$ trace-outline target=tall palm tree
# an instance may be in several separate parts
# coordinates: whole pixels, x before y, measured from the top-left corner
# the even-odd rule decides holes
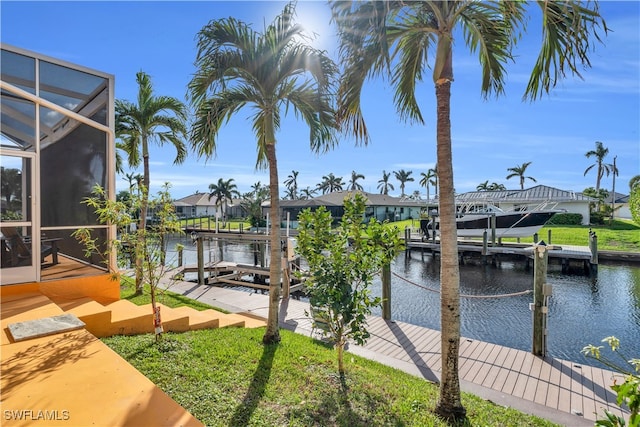
[[[187,156],[187,150],[185,144],[187,130],[186,125],[187,107],[175,97],[154,95],[151,79],[146,73],[141,71],[136,74],[136,79],[138,86],[138,94],[136,104],[126,100],[115,100],[115,125],[116,135],[120,139],[118,146],[127,154],[129,166],[137,168],[142,158],[143,168],[143,180],[140,189],[142,193],[138,230],[144,230],[146,226],[147,210],[149,199],[150,176],[149,157],[149,144],[154,142],[161,146],[168,143],[174,146],[176,153],[174,164],[182,164]],[[142,293],[142,257],[136,256],[136,293]],[[139,233],[139,243],[142,247],[143,236]]]
[[[345,130],[353,132],[357,139],[366,143],[369,138],[361,108],[361,94],[364,82],[371,76],[388,75],[395,90],[396,109],[403,120],[425,124],[416,97],[416,87],[430,69],[435,86],[437,119],[436,124],[437,163],[439,182],[439,206],[441,241],[441,336],[442,372],[439,399],[435,410],[446,417],[464,417],[466,412],[460,400],[458,361],[460,334],[459,277],[451,142],[450,99],[453,76],[454,35],[461,34],[463,40],[455,45],[478,55],[482,68],[481,91],[486,96],[503,94],[506,74],[505,64],[515,59],[511,51],[526,30],[528,6],[525,2],[477,1],[427,1],[417,2],[388,1],[380,2],[336,1],[332,3],[333,14],[339,30],[341,47],[340,51],[345,70],[338,93],[338,120]],[[588,58],[592,36],[599,40],[598,30],[601,26],[606,34],[606,25],[597,12],[597,6],[575,1],[560,2],[536,2],[542,9],[542,46],[523,98],[534,100],[550,90],[568,73],[580,76],[581,68],[590,66]]]
[[[605,173],[608,177],[610,173],[618,174],[617,168],[613,164],[605,163],[604,161],[605,157],[609,154],[609,149],[605,147],[602,142],[596,140],[595,144],[597,149],[588,151],[585,155],[587,158],[594,157],[596,159],[595,163],[587,167],[584,173],[584,177],[594,166],[598,166],[597,167],[596,187],[595,188],[597,194],[600,188],[601,180]]]
[[[402,197],[406,196],[404,191],[406,182],[413,182],[414,178],[410,176],[412,173],[412,171],[405,171],[404,169],[400,169],[402,170],[392,172],[394,173],[396,179],[400,182],[401,196]]]
[[[361,185],[356,181],[360,179],[365,179],[365,175],[357,173],[354,171],[352,171],[351,178],[349,182],[348,189],[349,190],[354,191],[358,190],[362,191],[363,189],[362,185]]]
[[[419,182],[420,185],[426,188],[427,200],[430,200],[430,195],[429,186],[434,183],[433,179],[436,177],[434,169],[430,169],[426,172],[428,173],[422,172],[421,173],[421,178]]]
[[[389,182],[389,179],[391,175],[391,172],[387,173],[383,169],[383,175],[382,179],[379,180],[377,188],[380,189],[380,194],[388,195],[390,189],[393,192],[394,188],[393,184]]]
[[[337,191],[342,191],[344,184],[341,177],[336,177],[332,172],[327,175],[322,177],[322,182],[317,185],[317,189],[321,191],[323,195],[324,194],[331,193]]]
[[[521,165],[518,165],[514,167],[506,169],[508,172],[512,172],[505,179],[510,179],[514,177],[519,177],[520,186],[521,190],[524,190],[525,179],[533,180],[531,181],[536,182],[538,181],[534,178],[525,176],[526,170],[532,162],[526,162]]]
[[[215,205],[220,208],[216,213],[216,217],[220,217],[219,212],[222,212],[223,228],[225,227],[226,221],[226,213],[227,201],[232,201],[234,196],[238,197],[240,196],[233,178],[226,180],[219,178],[217,183],[213,183],[209,185],[209,192],[208,200],[215,199]]]
[[[298,193],[297,184],[297,179],[299,172],[294,170],[292,170],[292,172],[287,178],[284,182],[284,185],[288,188],[288,192],[291,200],[293,200],[297,199],[297,191]]]
[[[291,108],[302,118],[310,129],[310,147],[315,152],[326,151],[337,143],[335,134],[336,124],[331,94],[333,78],[338,69],[325,52],[309,47],[303,28],[294,23],[295,7],[291,2],[285,6],[281,14],[259,34],[247,24],[232,17],[210,22],[202,28],[197,37],[196,73],[189,84],[189,97],[195,108],[195,117],[191,133],[193,147],[200,156],[211,157],[216,149],[218,134],[222,126],[245,106],[252,107],[252,121],[258,149],[257,168],[269,167],[270,213],[272,224],[270,239],[270,279],[268,324],[263,340],[266,344],[280,341],[278,317],[279,291],[282,279],[280,214],[279,205],[279,184],[276,151],[276,133],[280,128],[282,111]]]

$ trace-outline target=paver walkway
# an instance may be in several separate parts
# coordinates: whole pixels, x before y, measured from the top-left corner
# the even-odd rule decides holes
[[[513,407],[522,411],[540,416],[566,426],[592,426],[595,419],[606,409],[616,414],[624,414],[615,403],[616,396],[610,388],[615,372],[550,357],[540,358],[528,352],[471,339],[461,338],[459,370],[462,389],[501,405]],[[362,347],[351,345],[349,351],[422,377],[428,380],[438,382],[440,373],[440,332],[402,322],[386,321],[376,316],[370,316],[368,320],[371,336],[366,345]],[[178,282],[171,285],[170,290],[217,307],[234,312],[247,312],[267,318],[268,313],[268,295],[212,286],[202,286],[189,282]],[[280,323],[283,328],[307,335],[312,334],[311,322],[304,312],[309,310],[309,304],[292,298],[281,301],[280,314]]]

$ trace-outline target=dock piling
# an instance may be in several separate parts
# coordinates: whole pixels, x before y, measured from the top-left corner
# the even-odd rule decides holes
[[[387,320],[391,320],[391,267],[390,263],[386,263],[383,267],[382,272],[382,315],[383,319]]]
[[[196,238],[197,250],[198,276],[198,285],[205,285],[204,276],[204,246],[203,239],[200,235]]]
[[[595,232],[589,229],[589,248],[591,255],[589,262],[590,266],[590,274],[597,274],[598,270],[598,249],[597,236]]]
[[[541,240],[540,244],[535,245],[533,250],[534,260],[534,301],[532,305],[533,311],[533,340],[532,353],[537,356],[546,357],[546,347],[547,343],[546,338],[547,334],[546,325],[546,318],[548,310],[547,304],[548,294],[550,294],[550,287],[546,285],[548,254],[548,249],[552,249]]]

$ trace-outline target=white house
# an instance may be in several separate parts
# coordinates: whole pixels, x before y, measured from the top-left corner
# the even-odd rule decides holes
[[[597,202],[597,200],[578,192],[568,191],[542,185],[538,185],[528,189],[520,190],[477,191],[460,194],[456,196],[456,203],[460,204],[467,203],[490,203],[504,210],[517,210],[525,207],[543,206],[548,209],[556,209],[565,211],[568,213],[576,213],[582,215],[582,225],[588,225],[590,221],[590,214],[589,203]]]
[[[221,217],[221,206],[217,206],[215,198],[209,199],[209,193],[196,193],[174,201],[173,204],[179,217],[185,218],[212,217]],[[225,213],[226,218],[242,217],[244,214],[240,204],[240,199],[232,199],[231,201],[227,201]]]

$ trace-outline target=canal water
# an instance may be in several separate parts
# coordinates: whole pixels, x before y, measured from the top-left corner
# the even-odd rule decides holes
[[[603,345],[601,339],[613,335],[620,339],[623,351],[628,359],[640,357],[640,265],[616,265],[600,264],[597,276],[591,277],[580,274],[563,274],[558,267],[550,266],[546,282],[552,285],[553,292],[549,302],[547,352],[549,356],[602,367],[599,363],[581,356],[580,351],[587,344]],[[527,351],[532,349],[532,315],[528,305],[533,302],[533,293],[506,297],[493,297],[506,294],[518,294],[533,288],[533,269],[526,271],[522,263],[502,262],[500,266],[460,265],[461,319],[461,333],[463,337],[481,340]],[[400,254],[392,265],[392,286],[391,305],[392,319],[439,330],[440,326],[439,287],[439,259],[415,252]],[[250,245],[246,243],[228,243],[221,247],[213,241],[210,247],[205,247],[205,261],[228,261],[254,264],[254,257]],[[195,246],[189,239],[182,239],[185,249],[185,263],[192,264],[196,263]],[[372,289],[374,295],[381,295],[381,285],[377,280]],[[379,308],[374,314],[381,315]],[[463,295],[477,296],[472,298]]]

